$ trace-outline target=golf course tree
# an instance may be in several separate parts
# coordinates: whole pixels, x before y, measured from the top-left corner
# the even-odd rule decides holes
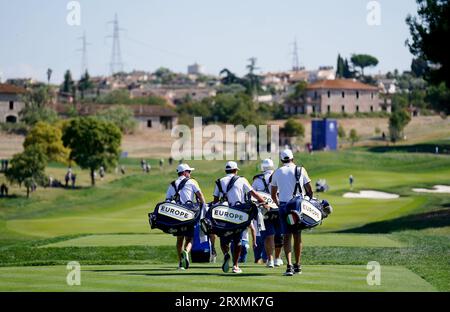
[[[379,62],[378,59],[373,56],[365,54],[353,54],[351,57],[351,61],[353,65],[353,67],[358,68],[360,68],[360,77],[364,79],[364,69],[368,67],[372,67],[377,66]]]
[[[293,118],[289,118],[285,123],[283,128],[282,129],[285,134],[287,137],[296,138],[300,138],[300,139],[304,138],[305,133],[305,129],[304,126]]]
[[[304,100],[306,96],[306,94],[307,82],[303,81],[300,81],[295,85],[294,90],[292,93],[287,96],[286,100],[291,103],[302,103]]]
[[[123,105],[119,105],[121,106],[116,106],[112,107],[99,111],[96,115],[97,118],[103,120],[108,121],[113,123],[120,129],[123,134],[129,134],[133,133],[137,126],[137,122],[135,118],[132,110]]]
[[[400,108],[401,109],[397,109],[391,113],[391,115],[389,119],[389,131],[390,137],[392,142],[395,143],[399,140],[403,139],[404,135],[403,133],[404,129],[411,120],[411,116],[410,115],[407,111],[406,109]]]
[[[63,145],[62,138],[62,132],[60,127],[43,122],[40,121],[31,129],[27,135],[23,144],[25,150],[33,146],[39,146],[42,150],[49,161],[55,161],[64,164],[68,162],[70,150]]]
[[[55,123],[58,119],[57,113],[52,109],[47,106],[51,100],[50,90],[48,86],[42,86],[37,88],[30,91],[23,96],[23,101],[25,105],[23,109],[19,113],[21,119],[25,124],[29,126],[33,126],[39,121],[43,121],[49,123]]]
[[[88,71],[86,70],[87,71],[83,74],[78,82],[78,89],[80,92],[81,100],[83,100],[86,91],[93,88],[94,86],[90,78]]]
[[[67,70],[64,75],[64,80],[61,86],[60,87],[60,92],[65,95],[67,96],[71,96],[74,98],[75,98],[76,86],[71,74],[70,70]]]
[[[30,192],[35,185],[45,186],[48,180],[45,174],[45,169],[47,165],[47,158],[42,148],[37,145],[28,146],[22,153],[14,155],[10,162],[10,166],[5,174],[8,181],[12,184],[18,184],[20,188],[23,184],[26,188],[27,192],[27,199],[30,195]]]
[[[349,79],[354,77],[354,74],[350,67],[347,59],[342,58],[340,54],[338,54],[337,64],[336,77],[339,78]]]
[[[444,112],[446,114],[450,114],[450,98],[449,94],[450,84],[450,53],[449,46],[443,43],[447,41],[450,36],[449,22],[450,10],[450,2],[447,0],[416,0],[419,6],[417,16],[409,15],[406,20],[410,30],[411,35],[411,39],[406,41],[411,53],[422,63],[418,64],[416,61],[415,67],[416,71],[424,73],[424,78],[434,86],[431,103],[436,110]],[[419,65],[427,65],[426,70],[417,65]]]
[[[341,125],[339,125],[338,130],[338,135],[339,139],[344,140],[346,137],[346,133],[344,127]]]
[[[404,129],[410,121],[411,117],[407,109],[409,104],[408,99],[408,94],[395,94],[392,98],[392,112],[389,119],[389,132],[391,141],[394,143],[400,140],[404,137],[403,132]]]
[[[222,84],[224,85],[228,85],[241,84],[242,82],[240,78],[228,69],[226,68],[225,68],[221,70],[219,74],[222,78],[221,79]]]
[[[120,129],[111,122],[106,121],[93,117],[87,117],[83,118],[77,118],[73,119],[63,127],[63,134],[62,138],[64,145],[70,149],[70,160],[74,161],[83,169],[90,169],[91,185],[95,186],[95,172],[100,166],[111,167],[116,165],[120,154],[120,147],[122,135]]]
[[[357,142],[358,142],[360,138],[356,130],[357,129],[351,129],[349,133],[349,138],[352,145],[352,146]]]

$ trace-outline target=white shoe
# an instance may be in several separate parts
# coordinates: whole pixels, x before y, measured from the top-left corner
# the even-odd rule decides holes
[[[274,268],[274,261],[272,260],[268,260],[266,263],[266,267],[269,268]]]
[[[234,266],[232,270],[233,273],[238,274],[242,273],[242,270],[238,267]]]
[[[283,260],[281,258],[277,258],[276,260],[275,258],[274,265],[277,267],[282,266],[283,264]]]

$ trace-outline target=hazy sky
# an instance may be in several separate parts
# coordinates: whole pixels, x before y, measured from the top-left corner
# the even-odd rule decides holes
[[[85,30],[89,44],[88,49],[88,67],[91,75],[109,74],[112,40],[106,36],[112,35],[112,25],[107,23],[118,13],[120,27],[125,29],[120,33],[122,56],[125,70],[140,69],[150,71],[162,66],[181,72],[186,72],[187,65],[197,62],[205,66],[207,73],[217,74],[224,67],[243,75],[249,57],[256,56],[262,72],[285,70],[291,68],[294,37],[298,41],[300,64],[308,69],[314,69],[321,65],[335,65],[338,52],[347,57],[354,53],[367,53],[378,57],[380,64],[372,72],[409,69],[412,57],[404,43],[410,34],[405,21],[407,14],[416,12],[416,0],[379,0],[381,7],[381,26],[370,26],[367,22],[369,0],[222,0],[79,0],[81,7],[81,26],[69,26],[66,20],[68,13],[66,0],[13,0],[0,0],[0,76],[4,79],[16,77],[31,77],[46,81],[46,68],[53,68],[52,82],[61,82],[65,69],[70,69],[76,78],[80,76],[81,60],[81,40],[77,39]]]

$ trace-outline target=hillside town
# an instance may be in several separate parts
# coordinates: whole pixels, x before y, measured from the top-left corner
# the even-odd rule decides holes
[[[187,67],[186,73],[175,73],[163,67],[153,72],[135,70],[127,73],[123,72],[108,76],[89,77],[87,72],[83,78],[77,81],[72,80],[70,72],[66,72],[65,81],[60,85],[43,83],[30,78],[8,79],[0,85],[0,123],[17,123],[21,122],[20,111],[25,107],[23,95],[32,90],[44,86],[48,87],[51,97],[47,105],[62,117],[67,117],[74,112],[84,115],[94,114],[106,106],[128,104],[120,102],[121,96],[125,96],[132,103],[146,103],[129,105],[141,129],[154,128],[169,129],[177,123],[179,108],[189,102],[198,102],[225,93],[237,93],[244,90],[241,83],[231,81],[235,75],[226,69],[216,76],[206,74],[201,65],[195,63]],[[349,79],[338,77],[334,66],[323,66],[313,70],[300,68],[282,72],[269,72],[256,75],[259,89],[251,93],[253,102],[281,109],[287,117],[301,115],[325,116],[329,114],[346,114],[391,112],[391,97],[402,90],[397,80],[390,74],[370,77],[371,83],[366,83],[356,78]],[[298,86],[305,86],[304,94],[298,94]],[[418,108],[411,104],[410,111],[418,114]],[[88,81],[83,81],[87,77]]]

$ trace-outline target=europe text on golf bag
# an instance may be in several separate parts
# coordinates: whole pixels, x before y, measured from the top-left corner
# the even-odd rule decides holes
[[[177,236],[185,235],[193,228],[200,218],[201,208],[198,204],[188,203],[182,205],[172,202],[163,202],[158,204],[157,205],[153,213],[149,213],[149,221],[151,229],[157,228],[167,233]]]
[[[211,207],[206,214],[205,218],[201,220],[201,226],[204,233],[211,234],[215,234],[221,237],[226,237],[241,232],[246,229],[257,215],[258,211],[257,206],[251,202],[246,203],[239,203],[234,206],[230,206],[219,204]]]
[[[315,227],[321,224],[323,219],[328,217],[332,210],[331,206],[329,204],[326,200],[320,201],[316,199],[303,198],[302,196],[296,196],[286,204],[287,217],[287,221],[288,225],[298,230],[306,229]]]

